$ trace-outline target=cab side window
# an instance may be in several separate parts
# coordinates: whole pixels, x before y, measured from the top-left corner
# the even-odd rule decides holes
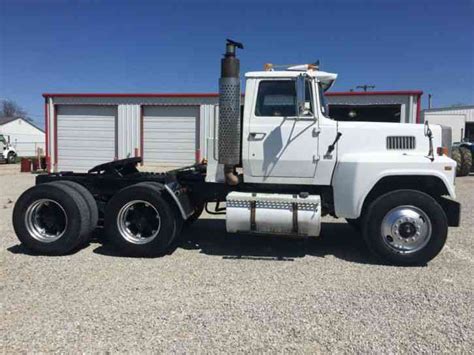
[[[294,80],[267,80],[265,81],[261,81],[258,88],[257,101],[255,112],[255,116],[274,116],[278,117],[295,116],[297,115],[296,102],[296,89]],[[313,112],[312,107],[312,97],[309,83],[307,81],[306,85],[305,96],[306,96],[307,108]]]

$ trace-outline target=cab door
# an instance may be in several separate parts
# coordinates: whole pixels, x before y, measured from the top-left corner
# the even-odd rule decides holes
[[[248,140],[248,165],[250,169],[250,175],[254,177],[261,177],[264,181],[270,178],[290,178],[297,179],[314,177],[319,158],[318,153],[318,123],[314,116],[314,99],[312,83],[308,80],[306,84],[306,93],[305,114],[297,117],[296,98],[296,86],[295,79],[276,78],[259,80],[254,108],[250,114],[248,136],[242,138]]]

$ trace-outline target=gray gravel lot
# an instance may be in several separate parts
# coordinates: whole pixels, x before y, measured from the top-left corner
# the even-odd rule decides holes
[[[2,352],[34,352],[43,351],[66,352],[118,351],[193,352],[284,352],[453,352],[472,353],[474,348],[473,306],[474,302],[473,272],[474,176],[457,179],[457,194],[463,205],[462,228],[451,228],[447,245],[439,256],[426,267],[403,268],[379,265],[369,256],[356,232],[340,220],[327,219],[323,229],[324,236],[318,240],[294,241],[275,238],[241,237],[226,234],[223,220],[204,216],[185,234],[189,241],[170,255],[162,258],[146,259],[120,257],[96,241],[73,255],[58,257],[33,256],[18,244],[10,222],[13,204],[21,192],[34,183],[34,175],[15,173],[19,167],[0,165],[0,247],[1,313],[0,324]]]

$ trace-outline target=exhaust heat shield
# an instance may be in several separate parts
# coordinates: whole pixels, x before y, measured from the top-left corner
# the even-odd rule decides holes
[[[221,76],[219,80],[219,114],[218,137],[218,162],[227,166],[234,166],[240,163],[241,143],[241,131],[240,108],[241,103],[240,80],[240,63],[238,58],[236,58],[236,48],[244,49],[242,44],[228,39],[226,45],[226,52],[221,61]]]

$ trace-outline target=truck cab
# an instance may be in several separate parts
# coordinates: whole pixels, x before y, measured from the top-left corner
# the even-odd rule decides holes
[[[311,65],[301,65],[281,71],[268,70],[246,73],[246,91],[242,125],[242,155],[243,181],[247,183],[331,186],[334,194],[335,216],[347,218],[359,218],[365,198],[375,186],[385,178],[394,183],[402,184],[401,180],[423,180],[426,185],[444,192],[454,200],[455,162],[447,156],[446,151],[451,145],[449,128],[436,125],[426,127],[415,124],[352,122],[339,122],[331,119],[324,94],[334,83],[338,74],[324,72]],[[426,134],[429,129],[431,137]]]
[[[327,118],[327,107],[325,103],[323,86],[329,88],[338,75],[314,70],[297,71],[292,69],[286,71],[275,71],[253,72],[246,74],[246,91],[243,120],[242,148],[242,158],[244,173],[244,181],[260,183],[305,184],[330,185],[332,172],[337,160],[336,151],[327,151],[338,135],[337,122]],[[298,111],[298,93],[302,103],[302,109]],[[297,87],[298,82],[301,86]]]

